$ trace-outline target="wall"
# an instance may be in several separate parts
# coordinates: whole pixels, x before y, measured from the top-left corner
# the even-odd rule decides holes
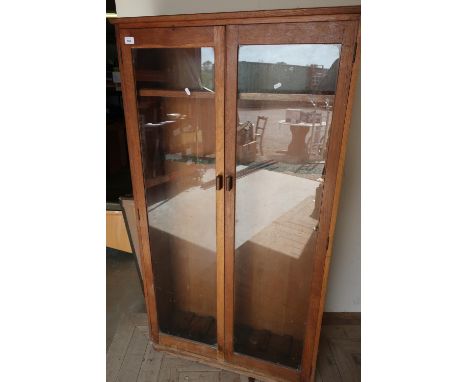
[[[300,8],[339,6],[354,5],[360,5],[360,0],[279,0],[242,0],[232,1],[226,0],[222,1],[218,0],[150,0],[116,0],[117,15],[121,17],[180,14],[201,13],[240,11],[250,10]]]
[[[361,262],[360,249],[360,108],[360,81],[358,81],[352,117],[343,184],[340,207],[336,229],[325,311],[338,312],[361,311],[360,295],[360,266]],[[119,17],[145,16],[169,14],[205,13],[214,12],[268,9],[302,8],[355,5],[360,5],[360,0],[318,0],[314,1],[306,0],[244,0],[230,1],[208,0],[201,1],[167,0],[116,0],[117,13]]]
[[[361,175],[360,160],[361,152],[360,148],[361,118],[361,91],[360,74],[357,82],[351,121],[340,203],[333,247],[333,254],[331,263],[325,311],[332,312],[350,312],[361,311],[361,218]]]

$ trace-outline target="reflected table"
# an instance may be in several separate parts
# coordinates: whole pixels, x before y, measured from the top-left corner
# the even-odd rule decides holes
[[[289,126],[291,133],[291,141],[286,152],[286,154],[299,164],[309,159],[310,154],[309,152],[308,145],[306,141],[306,136],[312,128],[311,136],[313,139],[321,135],[316,133],[318,133],[320,129],[326,126],[326,122],[316,123],[305,123],[307,122],[294,123],[286,122],[284,119],[278,122],[280,126]]]

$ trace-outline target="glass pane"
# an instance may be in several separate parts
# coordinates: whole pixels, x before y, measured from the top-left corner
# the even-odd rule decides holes
[[[133,55],[137,93],[145,188],[148,209],[149,235],[155,282],[159,325],[161,332],[209,344],[216,344],[216,268],[215,159],[214,48],[189,48],[185,49],[134,49]]]
[[[235,288],[234,351],[295,368],[300,367],[311,281],[311,271],[324,177],[322,173],[325,165],[329,129],[331,124],[341,45],[305,44],[288,45],[252,45],[239,47],[238,80],[238,114],[236,163]]]

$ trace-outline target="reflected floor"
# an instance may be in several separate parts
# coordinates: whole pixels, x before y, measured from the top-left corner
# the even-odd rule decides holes
[[[238,197],[237,203],[243,207],[235,211],[237,221],[243,223],[236,226],[236,249],[270,226],[284,215],[291,211],[297,212],[308,225],[316,226],[316,220],[311,218],[305,211],[297,207],[309,203],[312,209],[315,204],[315,194],[320,181],[314,180],[309,172],[305,177],[298,173],[295,177],[284,171],[274,171],[261,166],[255,168],[242,166],[238,166],[239,175],[236,184]],[[213,188],[214,182],[209,183],[210,179],[203,186],[195,185],[189,187],[165,200],[159,200],[148,207],[148,218],[150,227],[163,231],[175,237],[197,245],[213,252],[216,252],[216,243],[212,234],[215,230],[215,207]],[[183,215],[174,213],[174,211],[187,211]],[[314,228],[309,226],[308,230],[309,236]],[[295,170],[300,173],[302,167],[298,166]],[[262,214],[257,213],[258,209],[262,209]],[[316,178],[322,176],[314,173]],[[279,251],[285,250],[282,246]]]

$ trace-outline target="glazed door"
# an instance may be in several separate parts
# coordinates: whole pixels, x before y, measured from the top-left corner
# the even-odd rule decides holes
[[[246,367],[260,369],[288,380],[306,380],[310,377],[315,329],[317,325],[323,272],[339,156],[357,27],[355,22],[318,22],[227,26],[226,135],[226,176],[229,181],[226,190],[226,232],[231,233],[226,236],[226,350],[228,360]]]
[[[158,343],[214,357],[222,347],[224,338],[224,241],[224,202],[223,185],[224,161],[224,27],[185,27],[181,28],[121,29],[119,35],[123,42],[121,52],[125,68],[133,68],[123,73],[123,85],[125,89],[129,146],[131,157],[137,159],[132,162],[133,185],[140,221],[140,229],[145,275],[145,293],[153,338]]]

